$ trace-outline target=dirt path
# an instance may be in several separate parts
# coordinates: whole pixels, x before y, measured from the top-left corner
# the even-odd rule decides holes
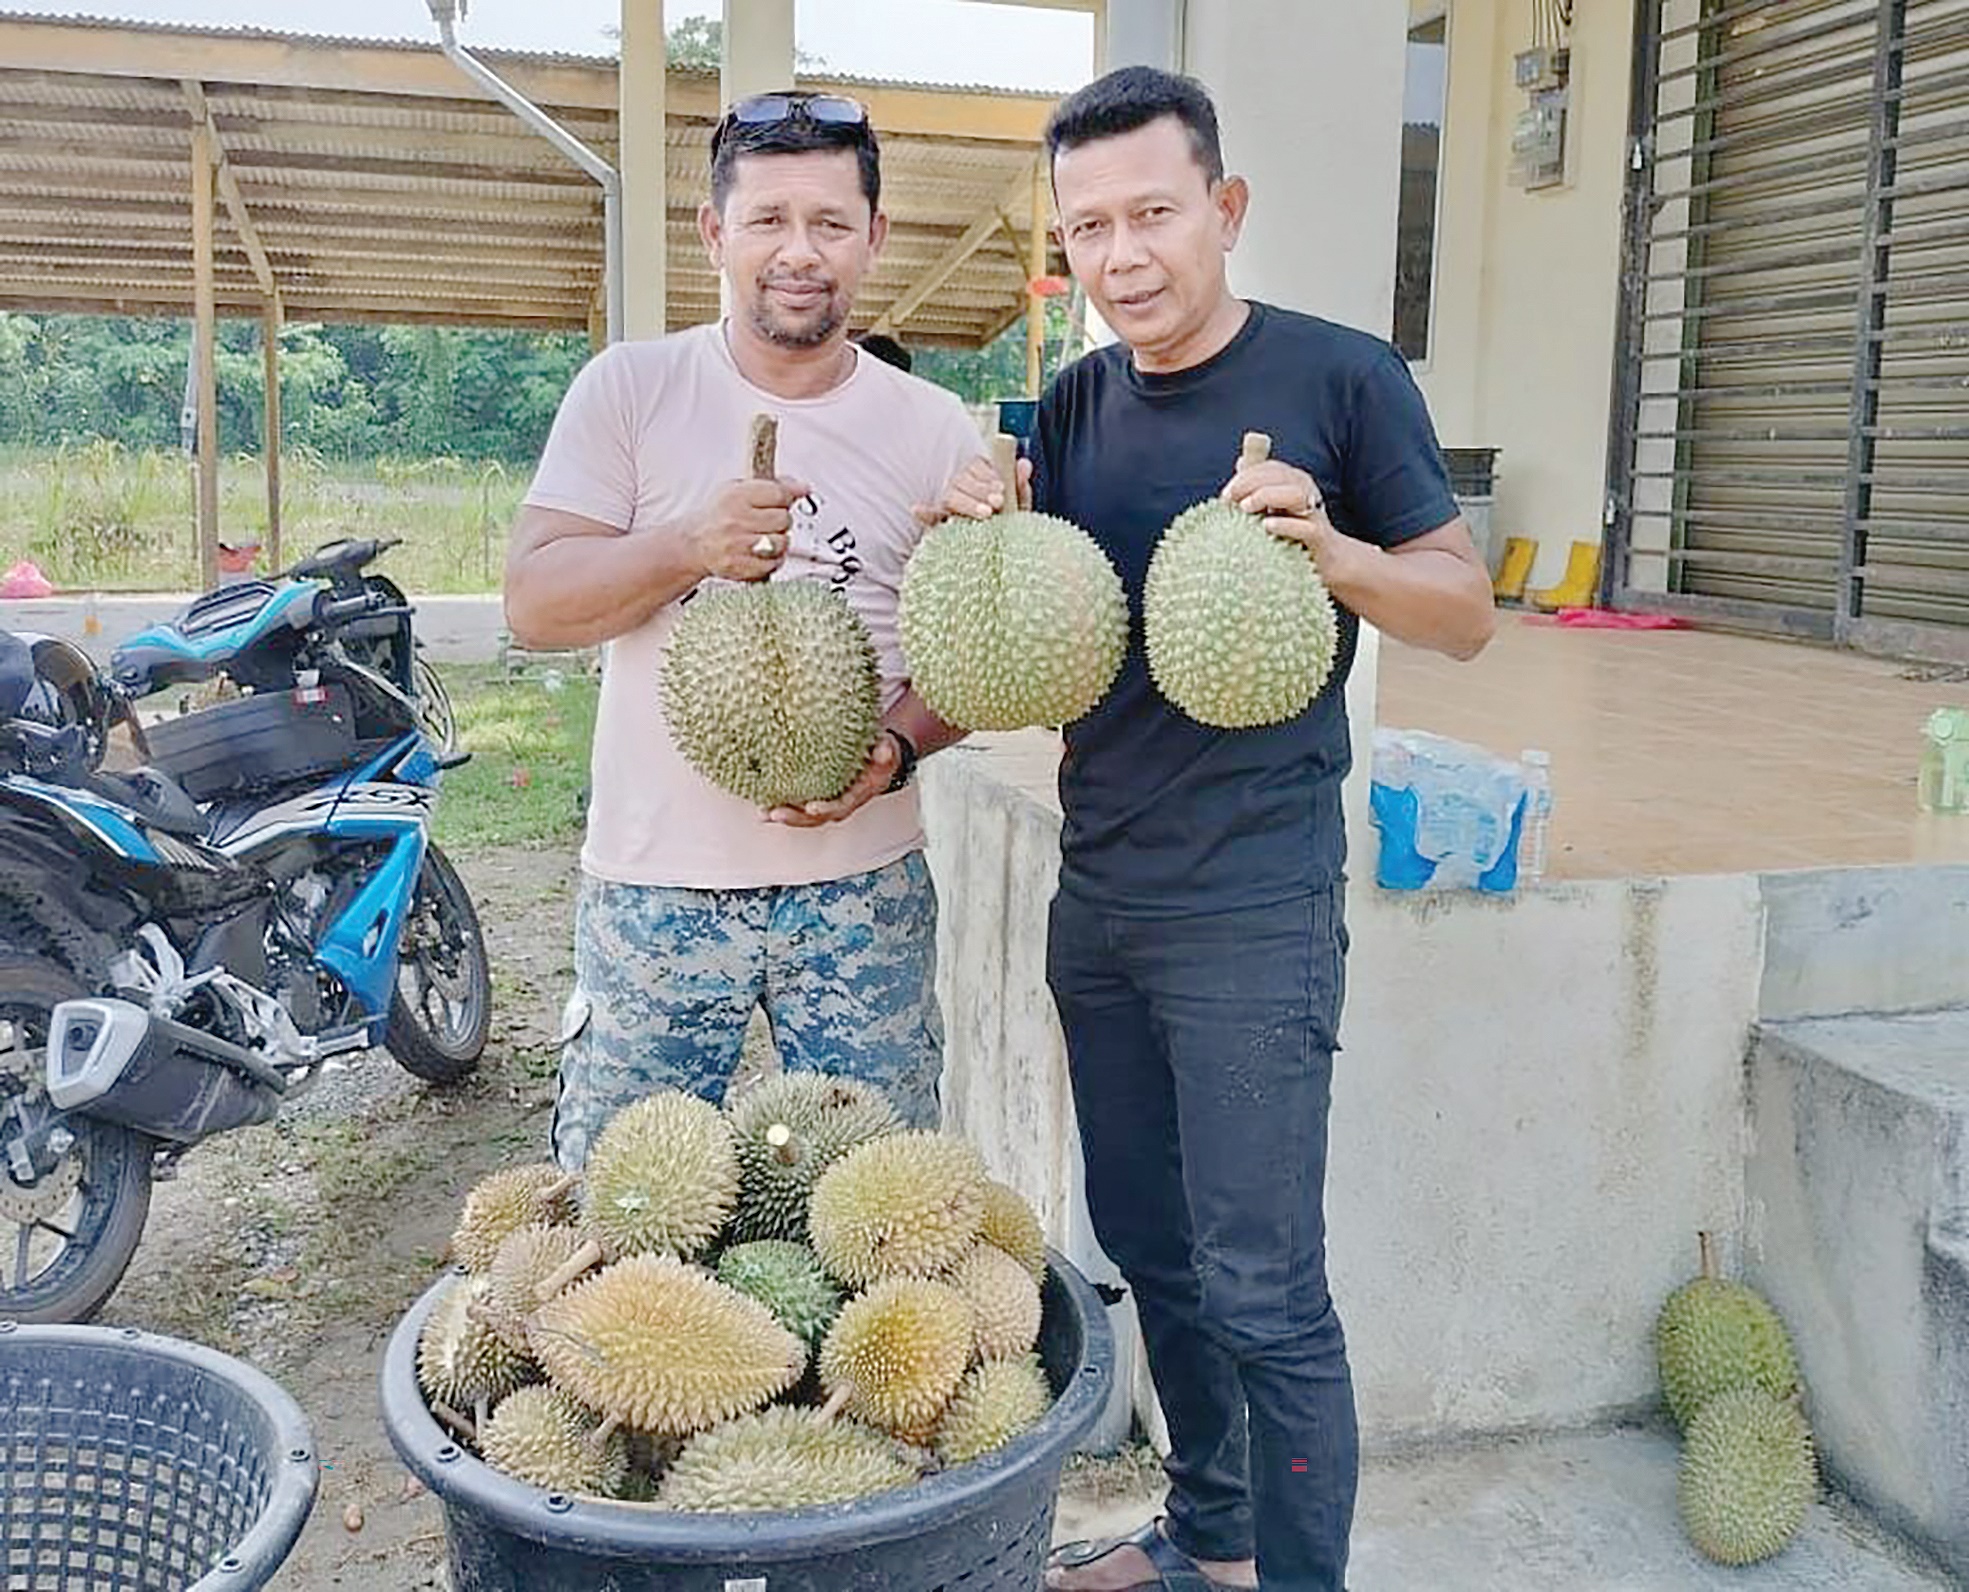
[[[501,849],[458,860],[480,910],[495,969],[493,1036],[477,1078],[453,1090],[427,1090],[379,1052],[328,1078],[272,1125],[231,1135],[193,1152],[173,1182],[159,1185],[143,1247],[103,1320],[172,1333],[239,1354],[267,1371],[298,1400],[314,1425],[323,1471],[319,1501],[298,1547],[270,1585],[278,1592],[315,1592],[344,1587],[384,1592],[444,1587],[442,1523],[432,1499],[408,1496],[407,1475],[389,1447],[378,1413],[377,1376],[388,1335],[404,1309],[438,1274],[464,1191],[490,1168],[545,1157],[553,1092],[555,1024],[570,981],[573,857],[570,850]]]

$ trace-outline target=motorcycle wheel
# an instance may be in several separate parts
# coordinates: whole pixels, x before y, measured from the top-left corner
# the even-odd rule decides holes
[[[0,1316],[31,1324],[65,1324],[86,1321],[101,1309],[127,1270],[141,1238],[150,1202],[153,1145],[146,1137],[121,1126],[81,1116],[66,1124],[76,1138],[50,1174],[24,1186],[0,1157]],[[46,1045],[52,1012],[59,1003],[89,993],[66,968],[40,957],[0,948],[0,1117],[10,1117],[12,1101],[45,1099]]]
[[[478,918],[467,889],[451,863],[434,844],[427,847],[411,911],[405,924],[385,1043],[397,1061],[415,1076],[434,1083],[457,1082],[475,1070],[490,1031],[491,982],[488,958]]]

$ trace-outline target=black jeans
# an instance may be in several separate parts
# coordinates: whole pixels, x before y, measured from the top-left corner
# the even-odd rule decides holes
[[[1358,1431],[1343,1334],[1326,1286],[1323,1203],[1332,1058],[1343,995],[1346,940],[1338,885],[1273,907],[1153,921],[1109,915],[1063,891],[1052,904],[1047,972],[1065,1032],[1094,1233],[1133,1291],[1157,1394],[1170,1428],[1168,1535],[1193,1558],[1255,1558],[1265,1592],[1342,1592],[1358,1474]]]

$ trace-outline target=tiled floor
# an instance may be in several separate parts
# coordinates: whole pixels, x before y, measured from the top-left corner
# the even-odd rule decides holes
[[[1911,666],[1816,647],[1700,631],[1617,632],[1569,629],[1516,614],[1506,617],[1486,654],[1467,666],[1388,642],[1382,649],[1378,716],[1386,724],[1437,731],[1512,756],[1531,746],[1551,753],[1554,791],[1550,877],[1565,878],[1775,870],[1813,866],[1969,859],[1969,816],[1920,815],[1914,790],[1925,719],[1937,705],[1969,705],[1969,673]]]
[[[1919,814],[1914,788],[1926,718],[1937,705],[1969,706],[1969,671],[1922,668],[1824,648],[1695,630],[1628,632],[1568,629],[1529,616],[1509,614],[1487,652],[1465,665],[1387,641],[1380,652],[1379,712],[1382,723],[1443,733],[1510,757],[1535,746],[1551,753],[1554,801],[1548,876],[1557,879],[1780,870],[1821,866],[1969,860],[1969,817]],[[996,772],[1055,806],[1058,740],[1047,731],[975,737],[973,751],[987,746]],[[1357,752],[1365,758],[1368,736],[1357,731]]]

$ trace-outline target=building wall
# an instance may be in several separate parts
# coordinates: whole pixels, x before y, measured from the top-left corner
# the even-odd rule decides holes
[[[1572,543],[1600,540],[1613,364],[1633,16],[1631,3],[1578,4],[1572,34],[1572,96],[1565,186],[1530,193],[1509,184],[1512,124],[1526,100],[1512,80],[1513,55],[1531,42],[1531,0],[1449,0],[1449,73],[1431,351],[1417,373],[1447,446],[1494,446],[1500,449],[1495,520],[1501,534],[1536,538],[1541,548],[1533,584],[1557,581]]]

